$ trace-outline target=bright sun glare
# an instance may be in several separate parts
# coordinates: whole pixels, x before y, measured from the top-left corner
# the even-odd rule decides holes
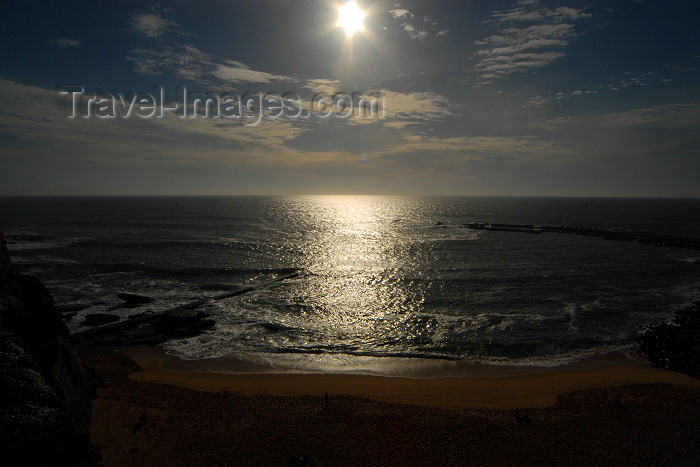
[[[345,4],[345,5],[339,8],[339,16],[338,25],[344,28],[348,36],[352,36],[354,32],[358,31],[363,29],[363,20],[365,16],[365,11],[360,10],[356,2],[352,1]]]

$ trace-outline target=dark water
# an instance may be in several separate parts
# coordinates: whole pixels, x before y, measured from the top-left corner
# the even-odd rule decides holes
[[[493,198],[417,198],[370,196],[332,196],[322,197],[108,198],[0,198],[0,228],[6,231],[10,251],[21,272],[38,276],[48,287],[57,303],[92,303],[67,324],[76,331],[86,313],[102,311],[119,302],[116,294],[125,291],[147,295],[157,299],[147,310],[165,309],[197,298],[217,295],[237,284],[259,282],[293,270],[302,271],[300,277],[209,305],[218,326],[203,336],[169,342],[170,349],[190,358],[253,354],[342,360],[345,356],[445,356],[511,364],[551,364],[605,350],[628,348],[645,324],[665,318],[682,305],[700,297],[700,252],[571,235],[476,231],[457,227],[467,222],[490,222],[594,226],[700,237],[700,200]],[[145,310],[121,310],[125,315]]]

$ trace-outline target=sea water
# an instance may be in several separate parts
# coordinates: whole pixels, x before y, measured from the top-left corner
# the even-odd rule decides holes
[[[380,196],[287,196],[279,197],[82,197],[0,198],[0,229],[5,230],[12,258],[22,273],[35,275],[47,286],[57,304],[89,304],[66,323],[72,331],[82,330],[84,315],[108,310],[119,304],[119,291],[151,296],[155,301],[140,308],[112,311],[124,315],[163,310],[201,298],[213,297],[242,284],[256,284],[296,270],[299,275],[230,299],[210,302],[204,307],[218,324],[200,337],[170,340],[165,347],[182,358],[199,359],[222,357],[275,359],[288,367],[332,369],[363,358],[443,359],[516,365],[554,365],[603,352],[631,348],[647,324],[670,318],[675,310],[700,298],[700,251],[564,234],[479,231],[461,227],[468,222],[570,225],[641,231],[700,238],[700,200],[662,199],[419,197]]]

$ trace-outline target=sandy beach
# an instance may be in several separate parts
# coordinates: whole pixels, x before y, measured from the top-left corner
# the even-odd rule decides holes
[[[93,405],[92,441],[102,449],[104,465],[432,465],[577,463],[589,465],[612,464],[658,464],[693,465],[700,455],[700,381],[678,373],[652,368],[636,355],[611,354],[556,368],[527,369],[514,374],[497,370],[490,375],[435,378],[411,378],[340,374],[236,374],[211,371],[204,362],[184,362],[157,350],[131,349],[122,351],[90,349],[82,353],[104,382]]]

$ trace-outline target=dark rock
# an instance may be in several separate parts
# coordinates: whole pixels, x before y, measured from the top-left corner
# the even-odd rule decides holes
[[[700,301],[690,306],[677,311],[672,324],[662,322],[649,327],[639,341],[641,352],[646,355],[651,363],[655,366],[683,373],[696,378],[700,378],[700,348],[698,344],[700,339]]]
[[[172,337],[191,337],[197,334],[197,333],[193,331],[190,327],[186,327],[178,327],[166,328],[162,330],[167,336]]]
[[[70,304],[66,304],[56,305],[55,307],[58,312],[63,314],[71,312],[76,312],[90,307],[92,304],[80,303],[72,303]]]
[[[177,309],[163,315],[160,320],[163,326],[168,327],[175,327],[186,326],[194,323],[199,320],[202,314],[196,311],[188,309]]]
[[[140,325],[129,333],[129,338],[139,338],[149,336],[157,333],[160,331],[160,327],[152,323],[145,323]]]
[[[267,322],[265,323],[258,324],[265,329],[271,332],[275,332],[292,331],[298,330],[298,328],[296,328],[277,323],[273,323]]]
[[[72,319],[75,315],[76,317],[77,312],[61,312],[60,314],[62,319],[65,321]]]
[[[5,463],[12,459],[22,459],[22,465],[97,465],[98,453],[88,444],[87,433],[90,417],[92,386],[70,340],[67,328],[56,311],[50,294],[36,278],[21,275],[13,268],[3,241],[0,245],[0,363],[0,452]]]
[[[115,322],[119,320],[119,316],[118,315],[103,313],[95,313],[87,315],[86,316],[83,324],[87,326],[98,326]]]
[[[198,331],[203,331],[212,327],[216,324],[215,320],[211,319],[202,319],[195,324],[195,329],[200,330]]]
[[[214,320],[197,317],[194,321],[190,321],[186,323],[182,323],[178,326],[175,326],[172,322],[167,325],[162,327],[161,331],[170,337],[193,337],[199,335],[205,330],[214,326],[215,322]]]
[[[85,405],[80,395],[86,395],[88,383],[82,366],[68,337],[68,331],[54,307],[52,299],[48,292],[35,277],[18,275],[5,281],[0,287],[0,328],[9,330],[27,343],[28,352],[32,354],[39,363],[41,373],[47,381],[64,401],[64,405],[72,407],[68,412],[86,426],[89,422],[89,404]]]
[[[6,243],[5,239],[4,232],[0,231],[0,282],[2,282],[7,278],[16,274],[16,271],[10,257],[6,247]]]
[[[121,299],[130,304],[143,304],[152,303],[153,299],[149,297],[134,294],[126,293],[119,293],[117,297]]]
[[[62,320],[69,320],[76,316],[78,311],[88,308],[92,305],[89,304],[75,303],[76,304],[58,305],[55,307],[61,316]]]

